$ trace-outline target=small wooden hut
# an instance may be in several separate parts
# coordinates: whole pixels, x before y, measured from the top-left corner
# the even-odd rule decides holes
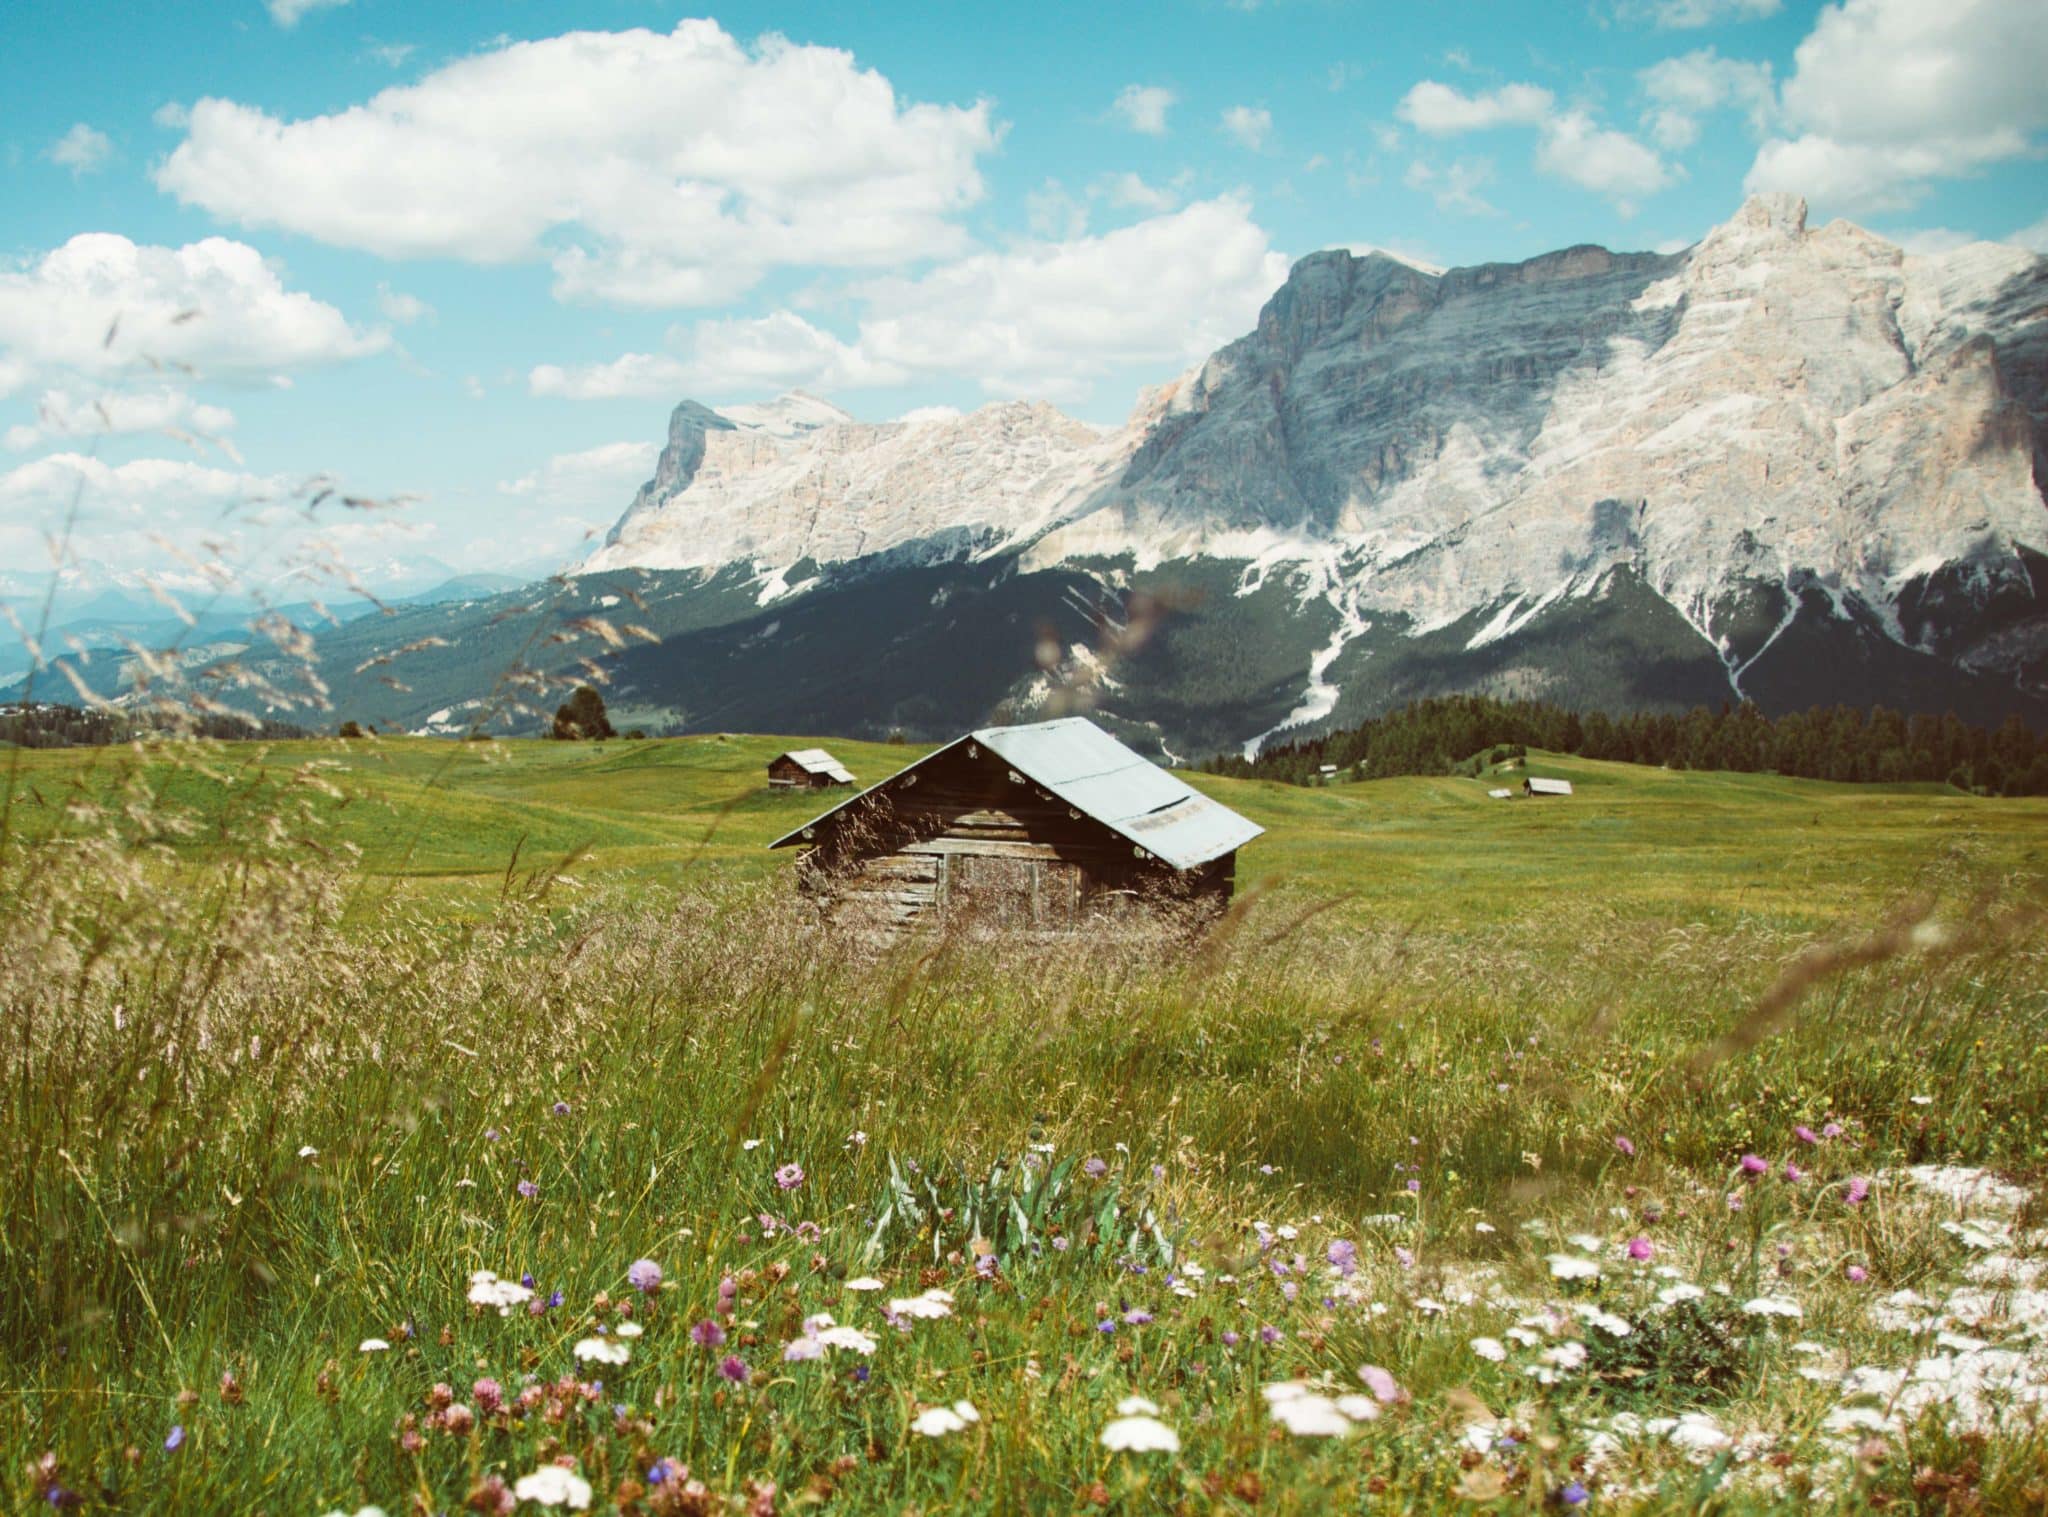
[[[1523,793],[1525,797],[1531,798],[1543,796],[1558,797],[1570,797],[1574,792],[1571,782],[1560,779],[1533,777],[1524,778]]]
[[[980,729],[958,739],[769,845],[804,848],[797,871],[799,887],[820,902],[828,921],[894,931],[924,922],[1057,932],[1165,909],[1219,910],[1232,896],[1236,851],[1264,830],[1135,753],[1083,717],[1036,724]]]
[[[771,789],[813,789],[854,784],[854,776],[827,751],[821,748],[784,752],[768,762],[767,768],[768,784]]]

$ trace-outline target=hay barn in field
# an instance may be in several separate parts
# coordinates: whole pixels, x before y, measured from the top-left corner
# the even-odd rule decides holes
[[[1220,910],[1233,893],[1236,851],[1264,830],[1143,758],[1083,717],[981,730],[963,736],[769,845],[800,848],[797,882],[833,923],[892,931],[927,923],[1055,932],[1186,908]]]
[[[1530,777],[1523,781],[1523,793],[1525,797],[1554,796],[1568,797],[1574,794],[1572,783],[1567,780]]]
[[[854,784],[854,776],[827,751],[821,748],[788,751],[769,761],[767,766],[768,784],[772,789],[813,789]]]

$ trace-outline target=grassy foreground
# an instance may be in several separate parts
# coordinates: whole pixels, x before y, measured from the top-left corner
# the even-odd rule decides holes
[[[2047,968],[2038,910],[2048,807],[1565,762],[1582,793],[1564,806],[1489,803],[1471,782],[1417,780],[1320,790],[1212,782],[1269,829],[1240,870],[1273,886],[1208,943],[914,944],[875,958],[814,937],[758,846],[809,811],[757,789],[768,738],[581,748],[414,743],[23,757],[0,885],[4,1235],[0,1235],[0,1446],[9,1508],[286,1513],[341,1511],[842,1511],[2024,1510],[2048,1500]],[[909,753],[834,744],[865,779]]]

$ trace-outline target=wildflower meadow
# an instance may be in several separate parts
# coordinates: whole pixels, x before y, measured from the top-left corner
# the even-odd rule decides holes
[[[8,1510],[283,1513],[646,1512],[2025,1511],[2048,1501],[2047,975],[2040,918],[2041,805],[1739,778],[1720,839],[1664,774],[1586,765],[1578,814],[1516,812],[1517,844],[1451,781],[1396,780],[1323,792],[1205,779],[1273,831],[1234,914],[1201,938],[838,941],[812,926],[761,846],[804,801],[758,797],[758,742],[703,738],[563,752],[553,745],[319,741],[266,748],[179,741],[15,759],[0,870],[4,1234],[0,1234],[0,1445]]]

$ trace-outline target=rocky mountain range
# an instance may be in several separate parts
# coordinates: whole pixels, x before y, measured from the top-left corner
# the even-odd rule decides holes
[[[614,709],[651,726],[937,736],[988,718],[1084,709],[1165,756],[1191,757],[1447,690],[1478,690],[1618,711],[1750,699],[1773,711],[1836,700],[1992,718],[2048,713],[2048,260],[1994,243],[1919,257],[1845,221],[1812,228],[1798,199],[1758,196],[1692,248],[1666,255],[1577,247],[1519,262],[1433,272],[1379,253],[1318,252],[1298,261],[1249,334],[1144,397],[1123,427],[1101,429],[1027,402],[870,425],[803,393],[760,407],[677,406],[657,469],[586,564],[543,596],[486,596],[353,623],[322,638],[342,714],[452,731],[485,709],[476,671],[522,643],[507,609],[540,602],[563,623],[616,613],[642,629],[631,646],[575,649],[604,668]],[[374,684],[341,671],[426,636],[450,647]]]

